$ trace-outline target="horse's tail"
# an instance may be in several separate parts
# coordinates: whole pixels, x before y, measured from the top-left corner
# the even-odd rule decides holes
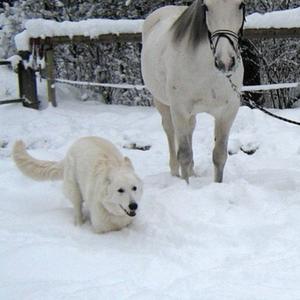
[[[38,181],[51,180],[61,180],[63,177],[64,166],[63,165],[63,161],[59,162],[38,160],[29,155],[25,148],[25,144],[20,140],[15,143],[12,154],[14,161],[21,172],[25,175],[33,179]]]

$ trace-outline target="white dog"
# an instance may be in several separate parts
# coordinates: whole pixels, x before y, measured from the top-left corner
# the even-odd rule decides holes
[[[58,162],[37,160],[29,155],[26,151],[24,143],[21,140],[16,142],[13,149],[13,158],[18,168],[26,175],[36,180],[63,180],[64,190],[65,194],[73,203],[75,215],[75,224],[79,225],[83,223],[82,205],[85,201],[85,205],[89,212],[92,225],[96,233],[102,233],[120,229],[131,223],[136,213],[137,208],[142,195],[142,182],[135,173],[131,162],[128,157],[123,157],[113,144],[104,139],[96,137],[86,137],[78,140],[71,146],[66,156],[62,161]]]

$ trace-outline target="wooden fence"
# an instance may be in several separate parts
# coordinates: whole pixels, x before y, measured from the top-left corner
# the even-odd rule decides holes
[[[48,92],[48,100],[53,106],[57,106],[55,91],[54,56],[54,48],[58,45],[74,43],[84,43],[88,44],[92,42],[106,43],[119,42],[132,42],[141,43],[141,33],[123,33],[119,34],[103,34],[91,39],[85,36],[74,36],[71,38],[67,36],[60,36],[41,38],[31,38],[30,43],[31,49],[43,49],[45,54],[47,86]],[[36,79],[34,70],[25,67],[20,63],[19,70],[20,96],[26,98],[27,106],[38,109],[39,105],[36,86]],[[300,28],[283,28],[277,29],[273,28],[265,29],[246,29],[244,31],[244,36],[246,39],[279,38],[300,38]],[[30,52],[20,52],[19,55],[24,59],[28,58],[31,54]]]

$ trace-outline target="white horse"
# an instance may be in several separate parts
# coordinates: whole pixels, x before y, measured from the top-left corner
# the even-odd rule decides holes
[[[154,11],[145,21],[143,28],[142,72],[145,83],[147,87],[153,95],[155,104],[162,117],[162,124],[167,136],[169,146],[171,175],[179,176],[179,167],[181,171],[181,177],[189,183],[189,177],[194,175],[194,168],[192,145],[192,136],[195,126],[196,114],[200,112],[207,112],[215,118],[215,146],[213,152],[213,160],[215,168],[215,182],[222,182],[224,168],[227,157],[227,146],[230,129],[237,113],[240,103],[240,98],[237,92],[242,86],[243,76],[243,66],[239,49],[239,39],[242,33],[245,15],[244,3],[240,0],[195,0],[191,6],[167,6]]]

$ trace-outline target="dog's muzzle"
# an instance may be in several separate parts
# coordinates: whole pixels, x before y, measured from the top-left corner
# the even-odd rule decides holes
[[[120,206],[125,213],[129,216],[131,217],[135,217],[136,215],[136,211],[138,207],[139,206],[135,203],[130,203],[128,207],[129,207],[129,210],[125,209],[121,204]]]

